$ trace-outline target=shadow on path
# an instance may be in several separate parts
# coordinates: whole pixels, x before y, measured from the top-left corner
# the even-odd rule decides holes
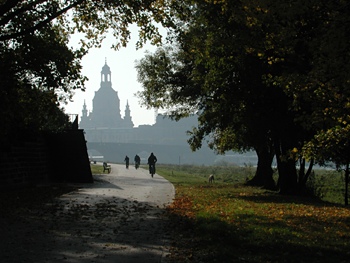
[[[150,182],[147,173],[141,170],[126,174],[117,165],[113,165],[114,173],[107,175],[100,175],[93,185],[80,185],[77,190],[63,195],[59,198],[40,207],[30,208],[14,216],[0,215],[0,236],[7,241],[0,244],[0,251],[3,262],[121,262],[126,263],[149,262],[164,262],[166,258],[168,238],[167,220],[164,207],[173,199],[173,189],[172,185],[160,177]],[[167,191],[166,195],[162,199],[163,191]]]

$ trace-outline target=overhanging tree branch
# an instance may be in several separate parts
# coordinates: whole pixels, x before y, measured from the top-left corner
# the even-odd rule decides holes
[[[27,34],[32,33],[36,30],[38,30],[42,28],[50,22],[68,11],[73,8],[76,7],[85,1],[86,0],[79,0],[71,4],[49,16],[45,19],[41,21],[40,21],[31,27],[22,30],[22,31],[6,34],[1,35],[0,37],[0,41],[4,41],[16,38],[20,36],[23,36]],[[44,1],[39,1],[34,3],[30,6],[27,6],[27,8],[23,9],[24,8],[17,10],[21,12],[13,12],[16,13],[14,16],[24,12],[25,11],[36,5],[40,2],[46,2]],[[7,20],[1,20],[0,23],[1,24]],[[17,3],[19,2],[18,0]]]
[[[10,10],[16,7],[21,1],[14,1],[12,5],[9,5],[4,8],[0,8],[0,14],[3,16],[1,20],[0,18],[0,25],[5,25],[11,21],[11,19],[15,18],[15,17],[20,15],[27,11],[31,10],[37,6],[37,5],[45,2],[47,0],[37,0],[39,1],[35,1],[28,3],[23,4],[22,6],[10,12]]]

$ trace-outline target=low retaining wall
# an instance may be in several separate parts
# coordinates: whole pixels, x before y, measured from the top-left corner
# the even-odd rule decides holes
[[[85,138],[82,130],[71,130],[53,134],[49,133],[35,136],[26,136],[7,145],[6,149],[0,149],[0,187],[19,187],[27,185],[34,184],[57,182],[67,182],[90,183],[93,181],[88,158]]]

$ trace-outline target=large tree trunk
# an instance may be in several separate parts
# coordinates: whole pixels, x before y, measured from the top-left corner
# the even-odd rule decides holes
[[[247,182],[248,185],[259,186],[272,190],[276,190],[276,186],[275,182],[273,178],[273,171],[272,167],[271,167],[274,155],[274,152],[271,151],[269,147],[261,147],[260,149],[256,149],[256,151],[258,158],[257,169],[255,175],[251,180]]]

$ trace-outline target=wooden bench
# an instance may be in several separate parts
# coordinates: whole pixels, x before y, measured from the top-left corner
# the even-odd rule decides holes
[[[110,173],[111,169],[111,166],[109,165],[105,162],[103,162],[103,171],[104,173],[107,169],[108,173]]]

